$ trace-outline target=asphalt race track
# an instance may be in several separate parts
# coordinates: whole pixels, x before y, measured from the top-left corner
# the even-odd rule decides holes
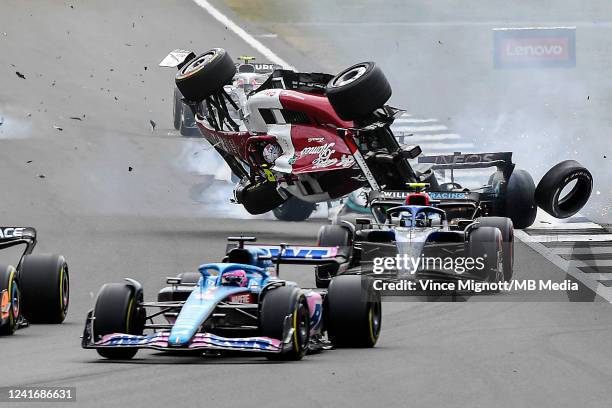
[[[69,262],[71,278],[71,303],[67,321],[61,326],[32,326],[0,341],[1,386],[75,386],[78,406],[331,406],[340,407],[377,406],[604,407],[612,398],[612,310],[607,302],[574,303],[563,293],[535,302],[495,302],[435,303],[384,303],[383,331],[377,347],[371,350],[335,350],[312,355],[297,363],[272,363],[261,357],[180,357],[142,350],[132,362],[107,362],[93,351],[80,349],[80,336],[86,315],[101,284],[131,276],[144,284],[145,297],[152,300],[166,278],[222,256],[226,237],[237,233],[256,234],[264,242],[313,243],[322,218],[298,224],[278,222],[267,216],[253,218],[225,201],[229,191],[198,166],[197,156],[212,157],[196,139],[182,138],[171,126],[172,71],[156,65],[173,48],[203,49],[220,45],[236,55],[257,53],[190,0],[173,3],[157,0],[109,1],[92,4],[79,2],[3,0],[0,15],[0,160],[0,225],[33,225],[39,230],[39,252],[61,252]],[[515,277],[564,281],[566,273],[524,243],[516,243]],[[305,285],[314,285],[312,273],[302,269],[288,271],[283,275]],[[290,51],[281,55],[300,68],[316,67],[304,55]]]

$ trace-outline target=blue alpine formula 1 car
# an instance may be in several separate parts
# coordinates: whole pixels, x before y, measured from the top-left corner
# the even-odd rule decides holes
[[[157,302],[144,302],[142,286],[136,281],[128,278],[124,283],[105,284],[98,294],[94,309],[88,313],[82,340],[82,347],[96,349],[101,356],[111,359],[130,359],[142,348],[170,351],[184,350],[257,352],[276,360],[300,360],[307,352],[334,347],[373,347],[376,343],[381,329],[381,303],[369,284],[358,275],[341,274],[333,278],[328,289],[302,289],[294,282],[283,280],[278,277],[280,264],[304,264],[317,265],[346,263],[347,256],[340,247],[272,245],[255,245],[252,238],[228,238],[237,243],[231,244],[223,262],[202,264],[196,272],[189,272],[167,279],[168,286],[159,291]],[[164,318],[164,323],[154,323],[155,318]]]

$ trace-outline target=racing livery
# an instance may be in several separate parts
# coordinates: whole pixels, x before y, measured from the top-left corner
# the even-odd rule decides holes
[[[142,286],[136,281],[127,278],[125,283],[104,285],[99,293],[93,310],[88,313],[82,341],[82,347],[96,349],[101,356],[113,359],[132,358],[140,347],[166,351],[196,350],[207,351],[244,351],[262,353],[273,359],[288,360],[299,360],[308,352],[331,347],[373,347],[379,337],[381,318],[380,300],[363,289],[361,277],[357,275],[338,276],[332,280],[328,290],[302,289],[294,282],[283,280],[278,277],[280,264],[336,264],[346,262],[346,254],[336,247],[326,247],[247,244],[255,238],[239,237],[230,239],[238,244],[231,244],[223,262],[202,264],[197,271],[166,279],[171,286],[161,289],[156,302],[144,302]],[[153,318],[162,316],[166,323],[154,323]],[[146,312],[152,308],[158,310],[151,313]]]

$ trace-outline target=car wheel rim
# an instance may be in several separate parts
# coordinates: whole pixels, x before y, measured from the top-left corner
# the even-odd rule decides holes
[[[20,312],[20,308],[19,289],[17,284],[13,282],[11,292],[11,303],[12,315],[14,319],[18,318]]]
[[[380,331],[381,315],[381,306],[379,302],[372,304],[369,311],[370,333],[372,341],[376,341]]]
[[[211,52],[204,54],[190,62],[182,71],[182,76],[188,76],[199,70],[208,63],[215,58],[217,52]]]
[[[347,85],[353,82],[363,76],[367,70],[367,66],[363,65],[359,65],[351,69],[344,73],[335,80],[333,84],[334,86],[339,87]]]
[[[69,303],[69,283],[67,274],[65,270],[64,270],[62,274],[61,291],[62,289],[62,309],[64,313],[67,311]]]

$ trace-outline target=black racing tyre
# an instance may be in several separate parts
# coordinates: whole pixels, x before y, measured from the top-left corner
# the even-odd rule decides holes
[[[591,194],[593,186],[593,179],[591,173],[577,161],[573,160],[566,160],[554,166],[545,174],[535,190],[535,200],[538,206],[549,214],[557,218],[567,218],[577,213],[587,202]],[[561,197],[564,188],[574,181],[574,185],[568,193]]]
[[[333,78],[328,84],[326,88],[326,94],[332,106],[340,118],[344,120],[354,120],[363,118],[368,116],[377,109],[384,106],[391,96],[392,92],[390,85],[381,69],[373,62],[363,62],[354,65],[341,72]]]
[[[181,118],[182,112],[183,107],[182,96],[176,87],[174,89],[173,113],[173,123],[175,130],[179,130],[181,122]]]
[[[327,225],[320,227],[317,239],[317,245],[326,247],[329,246],[350,246],[352,241],[350,231],[340,225],[333,224],[335,225]],[[331,279],[338,273],[339,266],[336,262],[315,267],[315,282],[317,288],[328,288]]]
[[[512,220],[506,217],[481,217],[476,219],[482,227],[486,226],[498,228],[501,232],[503,244],[502,252],[503,262],[503,273],[505,282],[511,282],[513,274],[514,252],[514,229]]]
[[[268,354],[267,357],[273,360],[301,360],[307,351],[308,347],[310,332],[310,315],[307,302],[303,294],[301,294],[299,289],[295,287],[285,286],[269,290],[265,295],[262,302],[260,314],[260,329],[263,336],[284,341],[285,325],[286,319],[293,326],[292,345],[291,349],[278,354]],[[285,318],[291,316],[289,320]]]
[[[259,182],[261,183],[240,185],[236,189],[236,197],[239,203],[241,203],[248,212],[253,215],[262,214],[271,211],[286,201],[278,192],[276,188],[278,183],[274,182],[264,182]]]
[[[63,256],[51,254],[24,255],[19,272],[19,280],[22,297],[22,314],[30,323],[49,323],[58,324],[63,322],[66,317],[69,305],[69,275],[68,266]]]
[[[535,190],[535,186],[532,176],[526,171],[521,169],[515,170],[512,173],[508,181],[504,203],[505,209],[505,216],[511,219],[515,228],[519,229],[523,229],[532,225],[535,220],[537,213],[537,208],[534,197]]]
[[[123,283],[110,283],[104,285],[99,291],[94,308],[93,335],[94,341],[98,341],[105,335],[115,333],[122,333],[136,335],[141,335],[143,331],[144,320],[137,304],[142,301],[142,293],[139,300],[136,297],[135,289],[130,285]],[[134,348],[101,348],[96,350],[100,356],[110,359],[115,359],[119,360],[130,359],[137,353],[138,349]]]
[[[503,240],[501,231],[497,227],[484,226],[473,229],[469,235],[469,251],[470,255],[476,262],[473,274],[480,274],[483,280],[490,282],[500,282],[504,281],[503,266],[503,257],[502,246]],[[480,259],[484,267],[481,269],[477,268],[479,264],[478,259]]]
[[[180,274],[176,276],[180,278],[181,278],[181,284],[197,284],[202,276],[202,274],[198,272],[185,272]]]
[[[231,81],[236,72],[236,68],[232,59],[224,49],[220,48],[215,48],[193,59],[179,70],[175,78],[176,85],[183,96],[187,99],[191,101],[199,102],[215,93]]]
[[[18,322],[18,318],[20,314],[20,293],[17,278],[17,273],[14,267],[6,265],[0,265],[0,335],[12,335],[17,328]]]
[[[274,215],[278,220],[285,221],[303,221],[309,218],[316,208],[316,204],[307,202],[299,199],[296,197],[290,197],[287,201],[272,210]]]
[[[362,347],[369,348],[374,347],[379,337],[382,323],[382,308],[379,294],[373,290],[372,283],[370,278],[362,284],[362,275],[340,275],[331,280],[325,302],[325,321],[329,339],[335,347]]]

